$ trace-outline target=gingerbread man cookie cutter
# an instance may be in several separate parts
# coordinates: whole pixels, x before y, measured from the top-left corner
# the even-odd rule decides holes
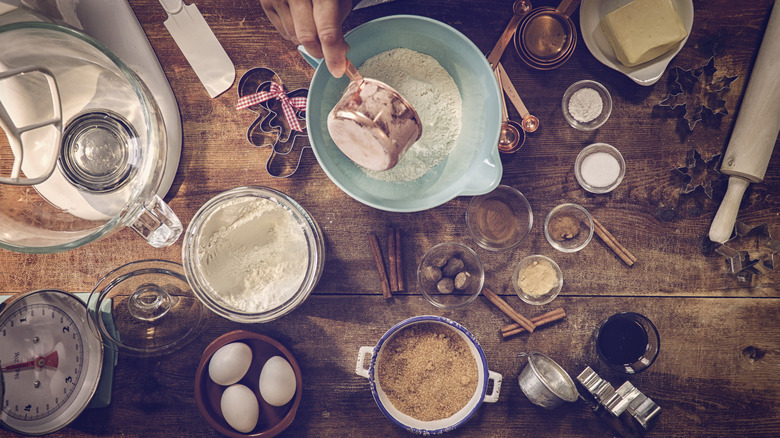
[[[257,117],[247,130],[247,140],[256,147],[270,146],[271,153],[266,163],[266,169],[271,176],[281,178],[291,177],[300,167],[304,151],[311,147],[306,134],[305,103],[301,105],[308,96],[308,89],[302,88],[287,92],[280,77],[272,70],[262,67],[257,67],[249,70],[242,75],[238,85],[239,104],[236,109],[248,109],[256,113]]]

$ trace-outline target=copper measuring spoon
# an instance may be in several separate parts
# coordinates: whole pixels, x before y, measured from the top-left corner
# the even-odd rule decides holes
[[[497,64],[500,60],[505,49],[508,43],[511,39],[522,19],[532,8],[531,2],[528,0],[516,0],[513,5],[513,16],[503,33],[490,53],[487,58],[491,68],[495,69]]]
[[[498,147],[499,151],[503,153],[514,153],[522,147],[525,141],[526,137],[525,131],[520,124],[510,119],[507,108],[501,76],[497,68],[494,72],[501,92],[502,110],[503,119],[500,132]]]
[[[499,75],[499,83],[502,87],[503,91],[507,94],[518,112],[522,118],[521,126],[523,130],[530,133],[536,131],[540,124],[539,119],[535,116],[530,114],[512,83],[502,64],[498,63],[496,70]]]

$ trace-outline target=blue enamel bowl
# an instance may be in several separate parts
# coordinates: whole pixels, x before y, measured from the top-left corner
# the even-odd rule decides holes
[[[358,67],[370,57],[395,48],[407,48],[433,57],[452,77],[459,89],[462,101],[462,127],[454,149],[445,159],[417,180],[405,182],[390,182],[369,177],[339,150],[328,134],[327,115],[339,100],[349,81],[346,76],[336,79],[330,74],[322,60],[312,57],[299,46],[300,53],[316,69],[309,88],[306,112],[306,118],[309,141],[320,165],[331,180],[348,195],[366,205],[386,211],[409,212],[431,209],[461,195],[473,196],[489,192],[497,186],[502,176],[502,166],[497,148],[502,120],[500,94],[496,79],[484,55],[477,46],[460,32],[446,24],[426,17],[407,15],[396,15],[377,19],[354,28],[344,36],[351,48],[348,54],[350,61]]]
[[[501,374],[488,370],[486,358],[482,349],[474,335],[459,323],[443,317],[427,315],[409,318],[395,325],[382,336],[376,346],[361,348],[356,370],[357,374],[368,378],[373,398],[383,414],[395,424],[409,432],[419,435],[438,435],[452,430],[462,425],[475,414],[483,402],[493,403],[498,401],[502,378]],[[465,340],[476,361],[478,374],[477,389],[466,405],[457,412],[449,417],[443,419],[431,421],[422,421],[405,414],[393,406],[380,384],[377,375],[377,364],[381,361],[384,347],[399,331],[411,325],[430,322],[444,325]],[[367,369],[365,369],[364,358],[368,353],[372,353]],[[490,393],[488,393],[488,381],[494,381]]]

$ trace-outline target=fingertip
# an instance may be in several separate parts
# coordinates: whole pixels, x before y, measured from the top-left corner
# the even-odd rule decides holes
[[[346,64],[343,62],[328,62],[328,69],[333,77],[337,78],[341,78],[344,74],[346,70]]]
[[[318,44],[306,44],[304,43],[303,45],[306,50],[309,54],[315,58],[319,58],[320,59],[324,58],[324,53],[323,55],[322,47]]]

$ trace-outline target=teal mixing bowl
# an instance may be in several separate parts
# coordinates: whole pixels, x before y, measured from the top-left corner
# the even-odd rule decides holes
[[[405,182],[390,182],[369,177],[339,150],[328,134],[327,115],[339,100],[349,81],[346,76],[336,79],[330,74],[322,60],[310,56],[302,47],[298,50],[316,70],[309,88],[306,116],[309,140],[318,162],[331,180],[348,195],[366,205],[386,211],[409,212],[425,210],[442,204],[458,196],[473,196],[490,192],[499,184],[502,174],[502,165],[497,147],[502,119],[499,89],[494,75],[483,53],[466,37],[454,28],[433,19],[409,15],[394,15],[370,21],[348,32],[345,38],[351,48],[348,55],[352,63],[358,67],[370,57],[395,48],[407,48],[433,57],[452,76],[460,91],[462,102],[462,128],[453,150],[445,159],[417,180]]]

